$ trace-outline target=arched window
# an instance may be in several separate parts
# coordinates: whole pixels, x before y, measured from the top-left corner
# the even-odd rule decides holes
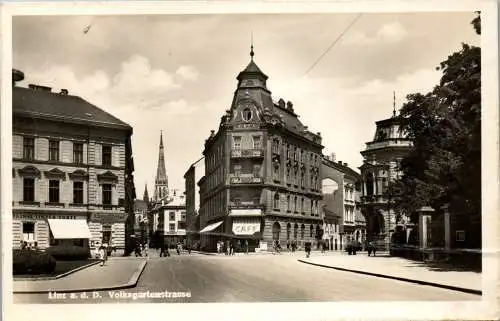
[[[372,173],[368,173],[366,177],[366,195],[370,195],[369,196],[374,194],[374,184],[373,186],[374,180],[373,175]]]
[[[301,240],[303,240],[305,235],[305,226],[303,223],[301,226],[300,236]]]
[[[297,239],[298,235],[298,225],[299,224],[295,223],[294,228],[294,239]]]
[[[290,239],[291,229],[291,225],[289,222],[287,225],[286,236],[288,241]]]
[[[252,112],[249,108],[245,108],[243,111],[243,119],[246,121],[248,121],[252,119]]]
[[[279,201],[280,197],[278,192],[276,192],[274,196],[274,201],[273,203],[274,209],[279,209]]]
[[[273,225],[272,230],[273,236],[273,240],[279,240],[279,237],[281,228],[279,223],[277,222],[276,221]]]

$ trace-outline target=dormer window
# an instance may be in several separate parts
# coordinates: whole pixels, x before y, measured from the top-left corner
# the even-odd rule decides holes
[[[251,112],[250,108],[245,108],[243,111],[242,116],[243,114],[243,119],[244,121],[248,121],[252,119],[252,110]]]

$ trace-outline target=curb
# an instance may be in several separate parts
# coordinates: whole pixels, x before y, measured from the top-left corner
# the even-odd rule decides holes
[[[147,264],[147,260],[144,260],[141,264],[135,271],[128,283],[120,285],[109,286],[105,287],[99,287],[78,289],[64,290],[55,291],[51,290],[35,291],[13,291],[13,294],[47,294],[52,292],[63,293],[85,292],[100,291],[104,291],[111,290],[132,288],[136,286]]]
[[[482,291],[454,286],[441,284],[438,283],[425,281],[393,276],[382,274],[363,271],[349,269],[331,266],[310,262],[305,261],[301,259],[298,259],[299,262],[311,265],[327,268],[348,272],[373,276],[377,277],[390,279],[422,285],[431,286],[461,292],[478,295],[482,295]]]
[[[13,281],[35,281],[54,280],[59,279],[79,271],[97,264],[101,262],[102,261],[98,260],[96,261],[88,264],[74,269],[64,273],[51,277],[28,278],[13,278]]]

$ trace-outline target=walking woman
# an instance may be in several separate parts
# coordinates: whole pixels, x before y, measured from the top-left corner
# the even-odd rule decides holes
[[[105,257],[106,250],[105,249],[103,245],[101,245],[98,252],[99,254],[99,258],[101,261],[100,266],[104,266],[106,258]]]

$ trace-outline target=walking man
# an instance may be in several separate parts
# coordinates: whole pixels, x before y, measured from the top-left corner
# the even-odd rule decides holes
[[[245,252],[247,255],[249,251],[249,247],[248,240],[245,240]]]

